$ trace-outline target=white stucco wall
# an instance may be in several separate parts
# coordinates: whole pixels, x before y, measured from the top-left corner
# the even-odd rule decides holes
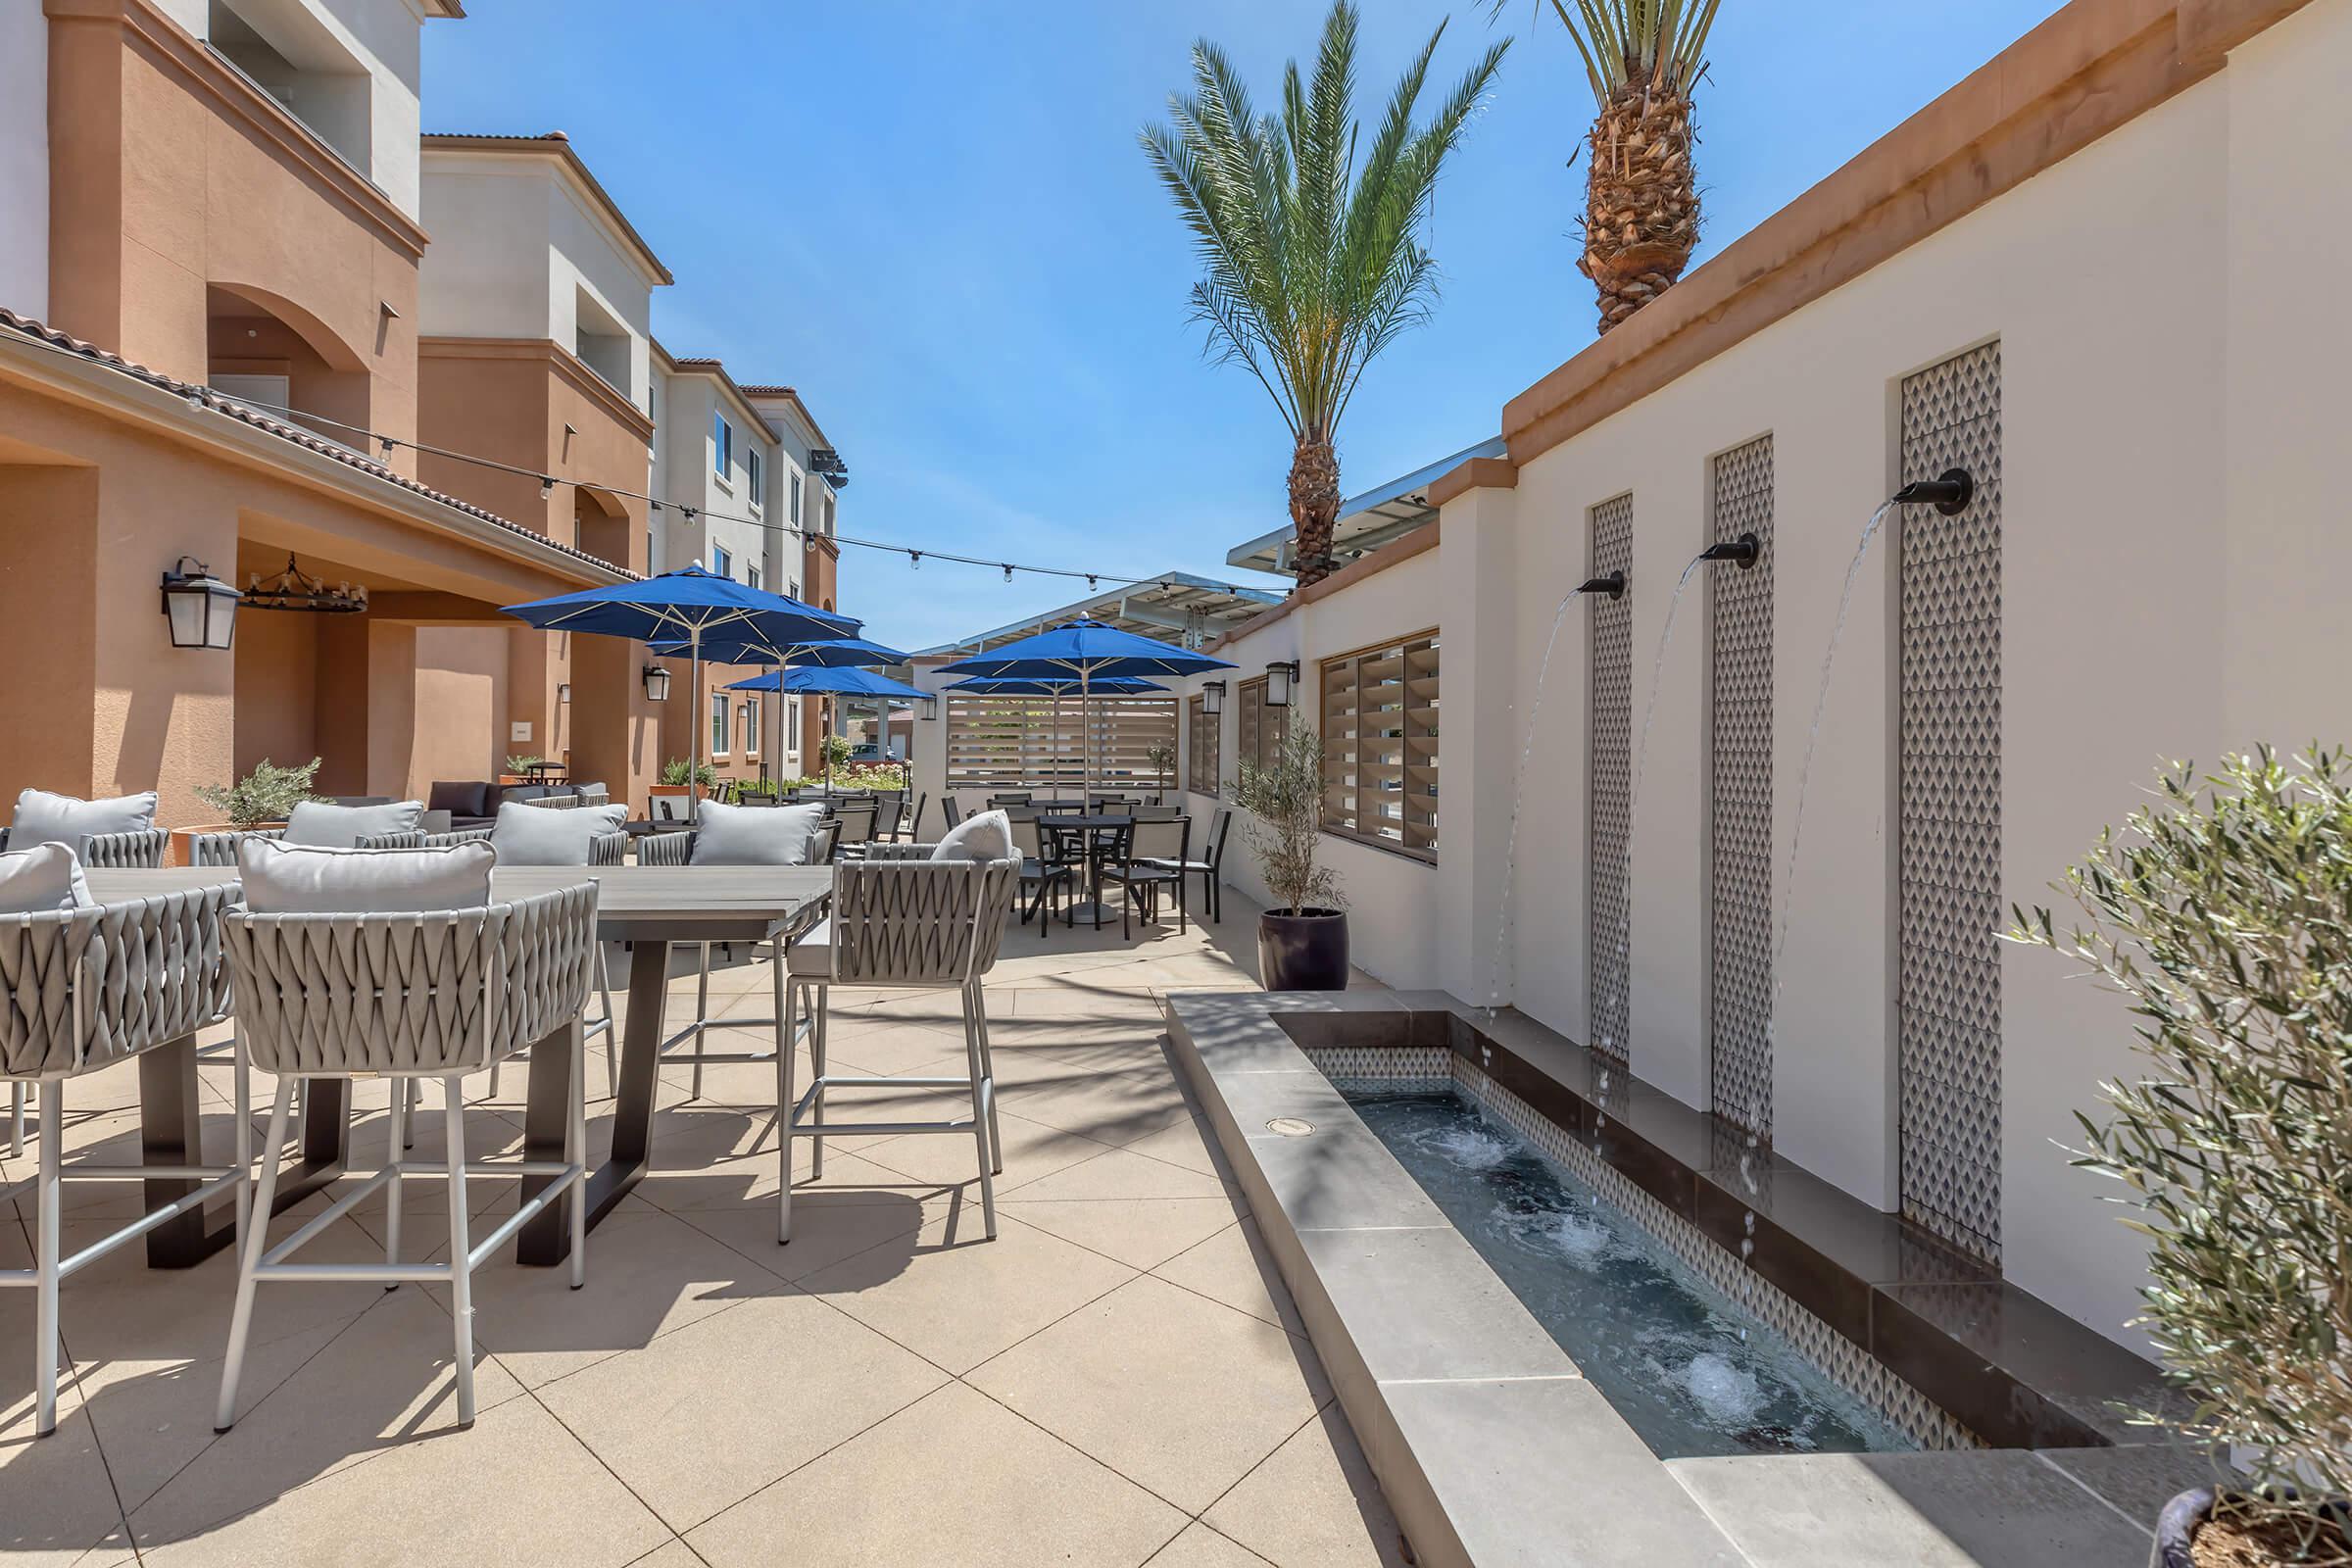
[[[47,125],[47,20],[38,4],[0,6],[0,304],[40,320],[48,315],[49,160]]]

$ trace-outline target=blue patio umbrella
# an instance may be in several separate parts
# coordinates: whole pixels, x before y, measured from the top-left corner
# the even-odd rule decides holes
[[[1091,700],[1094,680],[1103,677],[1182,676],[1206,670],[1236,667],[1226,662],[1174,645],[1119,630],[1098,620],[1083,618],[944,666],[942,673],[973,676],[1077,680],[1082,706]],[[1092,728],[1089,724],[1081,779],[1092,788]]]
[[[800,666],[824,669],[908,662],[912,655],[857,636],[801,640],[773,637],[723,637],[704,643],[703,658],[715,663],[779,665],[789,672]],[[671,656],[684,651],[676,644],[656,644],[655,653]],[[775,686],[747,687],[738,682],[737,689],[776,690]],[[816,690],[794,687],[786,690]]]
[[[928,695],[919,689],[863,667],[825,668],[808,666],[772,670],[729,684],[726,691],[778,692],[797,694],[834,694],[913,700]]]
[[[946,690],[972,692],[979,695],[1062,697],[1080,691],[1080,681],[1075,678],[1051,679],[1031,677],[1003,676],[999,677],[973,677],[949,685]],[[1138,676],[1102,676],[1090,682],[1093,695],[1111,696],[1134,695],[1169,691],[1166,685]]]
[[[682,569],[504,608],[504,612],[539,629],[622,637],[651,644],[682,646],[690,661],[690,691],[699,688],[699,666],[706,645],[731,640],[767,644],[854,638],[861,626],[859,621],[709,572],[696,564]],[[701,756],[701,725],[690,725],[689,817],[694,814]]]

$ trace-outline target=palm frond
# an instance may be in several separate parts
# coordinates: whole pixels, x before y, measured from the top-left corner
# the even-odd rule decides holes
[[[1576,47],[1597,103],[1604,108],[1617,93],[1639,88],[1687,98],[1705,68],[1705,45],[1721,0],[1545,0]],[[1508,0],[1490,0],[1490,14],[1498,14]]]

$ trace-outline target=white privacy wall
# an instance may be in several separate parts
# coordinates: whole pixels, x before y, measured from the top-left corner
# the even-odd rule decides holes
[[[1638,740],[1678,574],[1708,540],[1711,458],[1762,434],[1774,437],[1774,901],[1789,909],[1775,1015],[1775,1144],[1780,1152],[1884,1209],[1897,1206],[1895,931],[1898,559],[1903,528],[1934,528],[1933,512],[1891,522],[1863,564],[1828,698],[1793,881],[1786,873],[1808,725],[1844,576],[1867,516],[1895,484],[1902,378],[1993,340],[2002,348],[2001,861],[2005,901],[2033,905],[2109,823],[2140,805],[2154,765],[2271,742],[2352,741],[2352,625],[2339,607],[2352,563],[2340,475],[2352,315],[2324,300],[2323,276],[2352,246],[2345,204],[2308,201],[2352,147],[2352,0],[2320,0],[2236,52],[2228,69],[1523,466],[1514,489],[1471,491],[1444,508],[1443,542],[1216,650],[1248,678],[1272,659],[1300,658],[1302,715],[1315,713],[1317,659],[1436,623],[1444,640],[1443,838],[1436,867],[1330,838],[1350,891],[1355,962],[1386,981],[1506,1002],[1578,1040],[1587,1035],[1589,609],[1570,605],[1531,734],[1537,671],[1561,595],[1589,573],[1591,508],[1633,495],[1634,712]],[[2135,1070],[2128,1012],[2053,955],[2002,949],[2002,1238],[2005,1273],[2022,1287],[2128,1344],[2142,1250],[2061,1148],[2103,1079]],[[1631,1056],[1636,1074],[1697,1105],[1708,1096],[1708,583],[1693,576],[1660,669],[1634,826]],[[1525,787],[1503,929],[1505,850],[1515,782]],[[1238,828],[1227,880],[1263,896]]]

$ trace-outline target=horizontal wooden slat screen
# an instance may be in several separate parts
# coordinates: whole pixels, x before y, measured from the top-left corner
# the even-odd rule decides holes
[[[1094,783],[1134,783],[1157,789],[1164,783],[1148,756],[1154,744],[1174,745],[1177,725],[1175,701],[1163,698],[1098,698],[1085,706],[1078,700],[947,695],[947,788],[1055,786],[1085,786],[1086,736],[1081,709],[1091,705]]]
[[[1218,717],[1207,714],[1204,697],[1195,695],[1188,699],[1187,714],[1188,736],[1188,788],[1194,793],[1212,796],[1218,794],[1220,723]]]
[[[1290,707],[1268,707],[1266,700],[1269,684],[1263,676],[1241,683],[1239,690],[1239,741],[1237,764],[1264,768],[1275,760],[1289,734]]]
[[[1440,641],[1434,632],[1322,662],[1321,672],[1325,762],[1323,825],[1327,831],[1375,842],[1425,858],[1435,858],[1438,839]]]

